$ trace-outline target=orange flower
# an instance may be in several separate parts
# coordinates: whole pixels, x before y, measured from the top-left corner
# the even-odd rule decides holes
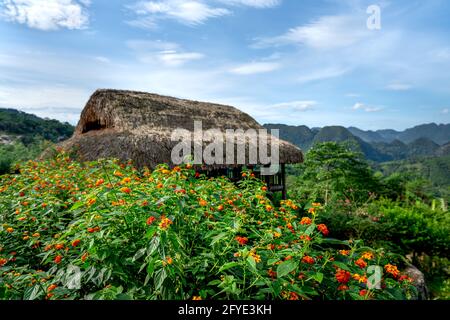
[[[315,207],[320,207],[321,205],[321,203],[312,203],[312,206]]]
[[[168,228],[172,223],[172,221],[168,218],[164,217],[163,216],[159,225],[160,228],[164,230]]]
[[[166,257],[166,263],[170,265],[173,263],[173,259],[170,257]]]
[[[313,222],[312,221],[311,219],[307,217],[303,217],[300,222],[301,225],[309,225]]]
[[[313,258],[309,256],[305,256],[302,258],[302,262],[309,264],[314,264],[315,261],[314,258]]]
[[[262,262],[261,261],[261,259],[260,255],[256,254],[255,252],[251,251],[249,255],[254,259],[256,263]]]
[[[199,205],[202,206],[207,206],[207,204],[208,204],[206,200],[202,199],[199,200]]]
[[[63,256],[59,255],[55,257],[54,261],[57,265],[58,264],[61,262],[62,258],[62,257]]]
[[[42,205],[42,209],[43,208],[47,207],[49,205],[46,203],[42,203],[41,207]]]
[[[385,268],[384,266],[386,272],[391,274],[393,277],[397,278],[400,274],[400,273],[398,269],[395,265],[387,264],[386,266],[385,264]]]
[[[355,264],[361,268],[363,268],[367,267],[367,263],[361,258],[357,260],[356,259]]]
[[[347,271],[342,269],[338,269],[335,275],[336,280],[340,283],[345,284],[349,281],[351,276],[350,272]]]
[[[55,249],[59,250],[60,249],[64,248],[64,244],[56,244],[55,247]]]
[[[131,194],[131,189],[127,187],[124,187],[120,189],[121,192],[129,194],[130,192]]]
[[[0,261],[0,267],[4,266],[8,261],[7,259],[3,258],[1,258]]]
[[[267,187],[265,186],[264,186],[260,189],[263,191],[267,191]]]
[[[349,290],[349,287],[348,286],[343,284],[344,285],[340,285],[337,289],[340,291],[344,291]]]
[[[271,212],[273,209],[273,207],[269,205],[265,205],[267,206],[265,207],[267,212]]]
[[[88,206],[91,206],[96,203],[96,199],[94,198],[92,198],[88,200],[87,203]]]
[[[317,224],[317,229],[325,236],[327,236],[329,233],[329,231],[326,225],[324,224],[319,224],[318,226]]]
[[[87,251],[86,253],[83,254],[81,258],[81,259],[83,262],[87,259],[88,255]]]
[[[57,285],[56,284],[52,284],[47,288],[47,292],[50,292],[57,288]]]
[[[147,226],[148,225],[154,224],[153,223],[156,219],[156,218],[152,216],[148,218],[146,222]]]
[[[243,172],[245,173],[242,173],[242,177],[244,178],[247,177],[247,173]]]
[[[363,297],[367,295],[367,290],[366,289],[362,289],[361,291],[360,289],[359,295]]]
[[[363,253],[363,254],[361,258],[369,260],[372,260],[374,258],[374,254],[371,252],[367,252]]]
[[[350,252],[350,250],[339,250],[339,252],[341,255],[348,256]]]
[[[311,207],[313,208],[309,208],[308,211],[310,214],[315,214],[315,208]]]
[[[197,300],[195,301],[199,300],[198,301],[203,299],[199,296],[194,296],[193,295],[192,300]]]
[[[6,230],[6,232],[11,233],[15,230],[11,227],[8,227]]]
[[[40,233],[35,233],[31,235],[34,237],[40,237]]]
[[[178,166],[175,166],[173,169],[174,172],[180,172],[181,170],[182,169]]]
[[[219,205],[217,208],[218,211],[223,211],[224,210],[224,206],[223,205]]]
[[[156,187],[156,188],[160,189],[163,188],[163,184],[162,183],[158,183]]]
[[[26,220],[26,217],[22,217],[18,218],[19,221],[23,221]]]
[[[73,241],[71,245],[73,246],[71,247],[75,247],[78,246],[81,241],[80,239],[77,239]]]
[[[121,177],[124,175],[119,171],[114,171],[113,175],[116,176]]]
[[[95,185],[98,186],[102,185],[104,183],[104,179],[100,179],[96,181]]]
[[[127,184],[131,182],[131,178],[127,177],[126,177],[122,179],[121,184]]]
[[[244,237],[237,236],[235,239],[240,245],[244,245],[247,244],[248,240],[248,238]]]

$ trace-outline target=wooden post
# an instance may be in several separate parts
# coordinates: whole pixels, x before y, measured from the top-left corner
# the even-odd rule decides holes
[[[282,190],[282,199],[285,200],[286,200],[287,197],[286,182],[285,164],[281,164],[281,177],[283,189]]]

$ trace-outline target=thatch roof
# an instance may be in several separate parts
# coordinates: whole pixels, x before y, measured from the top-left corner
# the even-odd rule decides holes
[[[138,167],[147,166],[153,169],[157,164],[166,163],[172,166],[171,157],[171,150],[179,141],[171,141],[171,133],[177,128],[187,129],[192,132],[194,128],[194,120],[202,121],[203,131],[212,128],[216,128],[224,132],[228,129],[265,129],[252,118],[234,107],[223,105],[187,100],[141,92],[105,89],[96,91],[90,98],[81,114],[80,120],[72,137],[59,145],[66,150],[75,150],[81,159],[89,161],[101,158],[117,158],[123,161],[131,159]],[[271,137],[273,142],[280,141],[280,163],[298,163],[303,161],[303,155],[300,149],[290,143]],[[236,138],[237,140],[246,141],[244,136]],[[247,154],[245,163],[249,163]],[[222,165],[219,167],[227,167],[230,165]],[[246,147],[247,152],[249,147],[247,142]]]

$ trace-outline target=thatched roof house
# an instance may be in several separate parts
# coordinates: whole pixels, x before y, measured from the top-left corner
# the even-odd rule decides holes
[[[97,90],[90,98],[81,114],[81,118],[72,137],[60,145],[65,149],[76,149],[81,159],[90,161],[101,158],[117,158],[123,160],[132,159],[137,166],[145,166],[154,167],[158,164],[163,163],[171,164],[171,150],[179,142],[171,140],[171,133],[178,128],[194,131],[194,120],[202,121],[202,126],[204,131],[211,128],[217,128],[222,131],[229,129],[265,129],[248,115],[231,106],[186,100],[142,92],[115,90]],[[303,162],[303,157],[301,150],[295,146],[280,139],[280,163],[289,164]]]
[[[153,169],[157,164],[166,163],[172,166],[171,155],[172,149],[179,141],[171,141],[171,134],[175,129],[180,128],[193,132],[194,128],[194,121],[201,121],[203,130],[216,128],[224,132],[227,129],[265,129],[252,118],[234,107],[223,105],[187,100],[141,92],[118,90],[97,90],[90,98],[81,114],[80,119],[73,136],[59,145],[66,150],[76,150],[80,159],[89,161],[101,158],[117,158],[124,161],[131,159],[139,167],[147,166]],[[298,163],[303,161],[303,155],[300,149],[290,143],[271,137],[270,143],[279,142],[279,159],[282,164]],[[211,165],[207,168],[221,169],[240,166],[236,164]],[[247,141],[245,150],[249,151],[249,143],[243,135],[235,137],[238,142]],[[249,164],[247,155],[245,164]]]

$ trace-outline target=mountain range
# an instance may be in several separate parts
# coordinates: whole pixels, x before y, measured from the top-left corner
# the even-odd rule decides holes
[[[450,154],[450,124],[439,124],[432,123],[421,125],[401,131],[389,130],[366,131],[355,127],[346,128],[342,126],[328,126],[321,128],[310,128],[304,125],[298,126],[292,126],[281,124],[265,124],[264,127],[268,129],[279,129],[280,134],[280,138],[290,142],[298,146],[304,150],[307,150],[316,143],[329,141],[344,142],[349,142],[356,146],[365,155],[367,159],[378,162],[382,162],[406,159],[423,156],[444,156]]]

